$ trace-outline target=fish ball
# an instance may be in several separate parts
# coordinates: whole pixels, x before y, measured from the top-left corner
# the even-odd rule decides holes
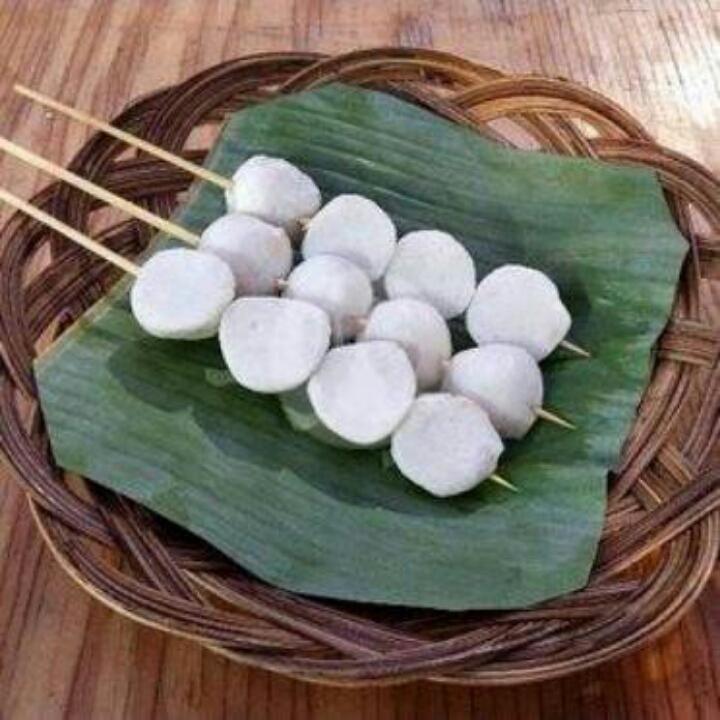
[[[130,298],[131,309],[139,325],[149,334],[159,338],[191,340],[207,338],[216,334],[223,313],[234,298],[235,284],[233,274],[227,263],[214,255],[183,248],[175,248],[156,252],[142,265],[131,289]]]
[[[341,438],[361,446],[370,446],[383,440],[391,434],[409,410],[416,392],[416,380],[414,371],[406,353],[398,344],[386,341],[370,341],[332,349],[325,357],[317,371],[308,381],[308,393],[313,410],[324,425]]]
[[[300,220],[313,216],[321,206],[321,194],[315,182],[306,174],[286,160],[257,154],[242,163],[232,177],[232,186],[226,190],[226,201],[229,212],[252,215],[271,224],[283,227],[288,232],[292,234],[296,231]]]
[[[519,439],[527,433],[537,418],[536,410],[543,405],[543,379],[539,366],[533,357],[522,347],[499,343],[491,343],[457,353],[451,360],[444,379],[443,390],[466,397],[480,404],[487,413],[493,425],[502,437]]]
[[[223,315],[220,325],[219,338],[222,355],[233,377],[242,386],[259,393],[279,393],[301,386],[318,367],[330,344],[330,323],[326,313],[315,306],[301,301],[283,298],[247,297],[234,301]]]
[[[391,219],[375,202],[359,195],[348,194],[338,196],[326,204],[309,222],[302,245],[303,257],[308,258],[318,254],[331,254],[342,257],[352,262],[366,272],[372,281],[379,279],[385,271],[396,248],[397,232]]]
[[[466,319],[467,331],[478,345],[491,342],[500,342],[523,346],[538,362],[549,355],[568,333],[571,323],[571,316],[561,300],[557,287],[549,277],[535,269],[513,264],[500,267],[489,274],[478,285],[467,312]]]
[[[410,297],[422,300],[434,306],[444,318],[450,319],[464,312],[472,297],[476,283],[476,272],[473,260],[467,250],[450,234],[435,230],[425,230],[409,233],[400,239],[383,281],[388,298]]]
[[[446,497],[465,492],[473,488],[493,473],[503,449],[503,444],[484,410],[476,403],[466,398],[443,393],[424,394],[416,399],[406,417],[391,437],[391,455],[398,468],[409,480],[435,496]]]
[[[286,277],[292,267],[293,255],[290,239],[284,230],[252,216],[230,213],[219,218],[209,225],[202,233],[200,239],[200,249],[219,257],[229,264],[235,277],[236,294],[240,296],[257,295],[271,295],[277,293],[277,281]]]
[[[359,328],[358,320],[366,316],[373,302],[373,292],[369,278],[362,270],[351,262],[341,257],[330,255],[315,255],[296,266],[290,274],[283,296],[309,302],[325,310],[331,319],[333,338],[337,343],[354,337]]]

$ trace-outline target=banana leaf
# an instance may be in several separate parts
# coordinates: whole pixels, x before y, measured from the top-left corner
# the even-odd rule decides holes
[[[652,348],[668,317],[685,249],[653,172],[503,148],[420,108],[387,94],[336,84],[248,108],[229,118],[207,164],[228,177],[246,157],[259,153],[288,158],[313,176],[327,200],[340,193],[361,193],[377,201],[391,214],[401,232],[433,226],[457,235],[474,257],[480,275],[507,261],[543,269],[557,282],[573,317],[572,339],[592,351],[592,360],[581,360],[559,350],[543,364],[547,387],[546,405],[577,424],[576,432],[539,422],[524,440],[509,445],[499,471],[519,488],[517,495],[487,482],[466,495],[447,500],[431,498],[408,482],[391,463],[386,450],[354,451],[328,446],[290,426],[277,398],[252,394],[235,385],[225,370],[215,341],[191,342],[161,341],[143,335],[129,312],[126,281],[121,283],[35,365],[42,405],[57,463],[135,500],[199,536],[263,580],[293,591],[348,600],[454,610],[519,608],[577,589],[587,583],[603,522],[608,471],[616,462],[649,374]],[[223,194],[212,186],[198,184],[176,220],[197,231],[224,212]],[[469,343],[460,322],[453,332],[459,350]]]

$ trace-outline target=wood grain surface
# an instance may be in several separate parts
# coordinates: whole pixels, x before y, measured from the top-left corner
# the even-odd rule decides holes
[[[720,172],[720,3],[709,0],[269,0],[0,0],[0,132],[59,162],[66,162],[88,133],[85,129],[12,96],[11,82],[20,81],[106,118],[115,113],[132,97],[180,79],[218,61],[261,50],[303,49],[335,52],[382,44],[413,45],[448,50],[507,70],[565,76],[602,91],[629,109],[660,139]],[[488,690],[417,683],[388,689],[344,690],[314,686],[231,664],[184,641],[166,637],[125,620],[84,595],[52,561],[32,523],[25,500],[6,472],[0,470],[0,720],[75,718],[146,718],[351,719],[582,718],[720,719],[720,572],[716,572],[700,602],[674,632],[632,657],[562,681],[510,689]],[[47,180],[2,156],[0,163],[1,183],[26,197]]]

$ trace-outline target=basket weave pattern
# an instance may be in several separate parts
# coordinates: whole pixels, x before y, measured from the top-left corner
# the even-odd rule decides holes
[[[523,611],[453,613],[377,607],[304,598],[266,585],[225,559],[200,540],[175,531],[137,505],[85,480],[69,478],[54,464],[39,410],[31,365],[39,346],[59,334],[93,304],[117,278],[117,271],[21,215],[12,216],[0,236],[0,448],[27,495],[41,534],[61,564],[83,587],[105,603],[143,623],[186,637],[237,660],[311,680],[332,683],[398,682],[415,678],[485,684],[510,684],[558,676],[620,656],[668,629],[692,605],[711,573],[719,543],[720,461],[716,452],[720,410],[719,332],[712,290],[720,274],[720,183],[697,163],[657,145],[637,121],[604,97],[562,79],[509,75],[445,54],[418,50],[375,49],[330,58],[306,53],[259,55],[228,62],[137,101],[114,120],[120,127],[178,153],[195,127],[220,122],[227,113],[287,93],[338,80],[392,92],[504,144],[527,145],[546,151],[651,167],[660,175],[670,207],[690,247],[671,318],[659,344],[653,378],[611,484],[605,530],[589,586],[579,592]],[[186,173],[145,156],[127,156],[121,142],[95,134],[74,158],[70,169],[161,215],[169,216],[192,180]],[[34,202],[76,228],[85,229],[101,206],[86,195],[56,182],[39,194]],[[152,235],[147,228],[131,220],[105,228],[98,236],[107,245],[130,256],[142,251]],[[53,258],[40,273],[27,272],[41,252]],[[186,157],[199,162],[205,151],[185,151]]]

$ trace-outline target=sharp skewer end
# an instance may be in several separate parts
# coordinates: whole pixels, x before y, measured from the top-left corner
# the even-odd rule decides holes
[[[518,488],[508,481],[501,476],[496,473],[492,473],[489,477],[490,480],[503,487],[513,492],[517,493],[519,492]]]
[[[544,420],[568,429],[577,430],[576,426],[556,414],[549,411],[541,407],[535,409],[535,412],[538,417]]]
[[[567,340],[560,341],[560,346],[567,350],[584,358],[590,358],[591,354],[587,351],[581,347]]]

